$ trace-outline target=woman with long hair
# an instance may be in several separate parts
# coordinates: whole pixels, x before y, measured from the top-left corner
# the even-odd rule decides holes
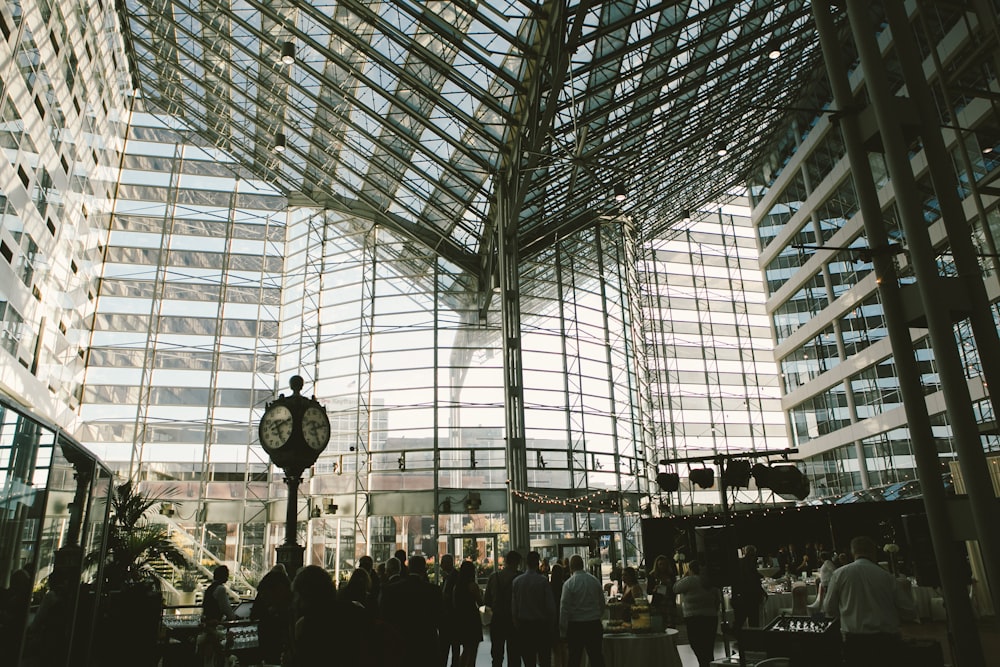
[[[718,616],[722,598],[721,592],[700,571],[700,564],[696,561],[691,561],[688,566],[689,574],[677,581],[672,591],[681,595],[681,603],[687,629],[689,643],[699,662],[699,667],[709,667],[714,658],[714,648]]]
[[[676,627],[676,597],[673,592],[673,588],[676,578],[676,567],[674,561],[665,555],[660,555],[655,558],[652,570],[647,577],[647,593],[653,596],[650,604],[659,611],[663,617],[665,627]]]
[[[483,640],[482,625],[479,608],[483,603],[482,593],[476,580],[476,566],[470,561],[466,560],[462,562],[458,572],[458,578],[453,591],[453,596],[455,631],[455,637],[461,645],[460,667],[475,667],[479,642]]]
[[[297,572],[292,583],[293,628],[292,637],[292,657],[291,664],[295,667],[313,667],[329,660],[329,645],[331,634],[337,625],[336,602],[336,590],[332,579],[326,570],[316,565],[308,565]]]

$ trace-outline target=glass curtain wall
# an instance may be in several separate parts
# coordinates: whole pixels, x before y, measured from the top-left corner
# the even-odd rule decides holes
[[[328,562],[338,543],[348,555],[340,567],[367,550],[380,561],[399,549],[433,556],[447,552],[474,559],[485,576],[509,547],[499,314],[494,307],[482,321],[475,286],[447,262],[384,229],[328,212],[318,342],[317,397],[327,405],[334,426],[331,444],[316,466],[311,489],[313,507],[309,540],[314,556]],[[529,503],[533,539],[577,539],[583,534],[600,543],[608,556],[635,558],[637,504],[645,471],[640,445],[630,318],[627,311],[622,231],[600,227],[582,233],[523,265],[521,284],[529,492],[518,500]]]
[[[265,402],[274,396],[284,264],[285,200],[270,190],[240,176],[239,169],[217,150],[203,147],[177,123],[136,112],[129,127],[91,339],[79,439],[124,477],[143,482],[148,493],[171,500],[176,514],[163,519],[175,524],[201,563],[238,562],[253,571],[265,569],[262,526],[268,520],[272,495],[267,488],[268,460],[254,443],[257,418]]]
[[[807,471],[820,495],[839,495],[867,487],[908,484],[916,477],[911,441],[879,297],[854,182],[839,126],[804,109],[781,143],[751,179],[750,192],[769,298],[768,310],[778,343],[775,352],[779,361],[793,444],[808,453]],[[993,58],[977,52],[972,15],[926,3],[914,9],[912,20],[926,50],[925,62],[945,133],[944,139],[969,221],[967,232],[972,238],[989,293],[996,295],[996,204],[982,187],[994,180],[998,164],[995,104],[981,96],[967,96],[969,80],[983,91],[997,85]],[[933,435],[944,474],[956,459],[934,356],[924,328],[912,327],[913,349],[934,427]],[[993,411],[982,377],[982,366],[968,319],[954,322],[955,339],[965,368],[985,450],[997,447]],[[917,137],[910,149],[924,219],[937,249],[940,275],[957,275],[921,140]],[[873,150],[867,155],[883,207],[881,220],[897,252],[894,256],[901,285],[915,282],[884,156]],[[885,45],[892,91],[906,97],[893,46]],[[816,97],[829,100],[824,77],[817,85]],[[852,83],[860,99],[864,84],[857,76]],[[863,420],[864,440],[851,438]]]
[[[656,459],[671,462],[678,459],[786,449],[788,442],[770,328],[765,311],[765,292],[759,269],[758,249],[745,200],[737,199],[726,205],[698,212],[669,236],[645,240],[642,246],[643,330],[650,377],[651,421],[656,440]],[[661,466],[658,471],[679,473],[681,487],[673,494],[658,489],[653,513],[689,512],[720,504],[719,481],[707,491],[687,481],[689,469],[709,467],[718,481],[721,469],[711,461]],[[769,493],[751,489],[730,490],[731,506],[771,499]]]
[[[0,4],[0,224],[0,388],[64,427],[72,424],[81,399],[87,339],[93,313],[120,148],[122,118],[131,88],[127,74],[118,67],[123,57],[113,15],[90,2],[67,5],[11,0]]]
[[[0,634],[4,639],[4,654],[16,664],[65,664],[67,657],[88,655],[101,579],[97,556],[103,550],[111,486],[110,471],[59,429],[5,400],[0,400],[0,586],[5,590],[4,612],[0,617]],[[48,591],[58,591],[65,613],[65,642],[24,641],[32,617]]]

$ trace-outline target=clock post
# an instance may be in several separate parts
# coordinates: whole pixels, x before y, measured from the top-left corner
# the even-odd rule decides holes
[[[284,543],[277,547],[277,562],[284,565],[289,576],[293,577],[303,564],[304,546],[297,544],[296,539],[298,489],[305,469],[312,466],[329,441],[331,430],[325,408],[314,397],[310,399],[300,395],[304,382],[301,376],[295,375],[290,380],[289,385],[293,393],[289,398],[280,393],[278,398],[268,404],[260,421],[258,430],[260,443],[274,464],[285,472],[284,480],[288,489]]]

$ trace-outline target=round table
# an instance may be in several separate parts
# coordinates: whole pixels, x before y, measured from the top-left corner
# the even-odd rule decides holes
[[[605,633],[603,637],[603,651],[606,667],[682,667],[682,662],[677,650],[674,637],[679,632],[675,629],[669,629],[665,632],[635,634],[629,633]],[[589,667],[589,659],[584,651],[582,666]]]

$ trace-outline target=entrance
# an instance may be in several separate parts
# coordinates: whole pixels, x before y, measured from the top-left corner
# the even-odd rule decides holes
[[[600,578],[600,568],[594,568],[589,565],[596,546],[588,539],[534,539],[530,541],[530,549],[538,552],[542,561],[547,561],[550,566],[557,560],[566,561],[574,555],[579,555],[584,560],[585,566],[591,573]]]
[[[454,556],[456,570],[463,560],[469,560],[476,565],[477,575],[477,582],[481,585],[485,586],[487,579],[496,566],[498,555],[497,534],[464,534],[448,536],[448,543],[451,552]]]
[[[542,560],[548,560],[550,567],[556,559],[567,561],[572,555],[579,555],[583,559],[586,569],[603,583],[608,582],[612,579],[612,571],[618,560],[618,551],[614,532],[592,532],[590,538],[560,539],[535,539],[530,541],[530,548],[538,552]]]

